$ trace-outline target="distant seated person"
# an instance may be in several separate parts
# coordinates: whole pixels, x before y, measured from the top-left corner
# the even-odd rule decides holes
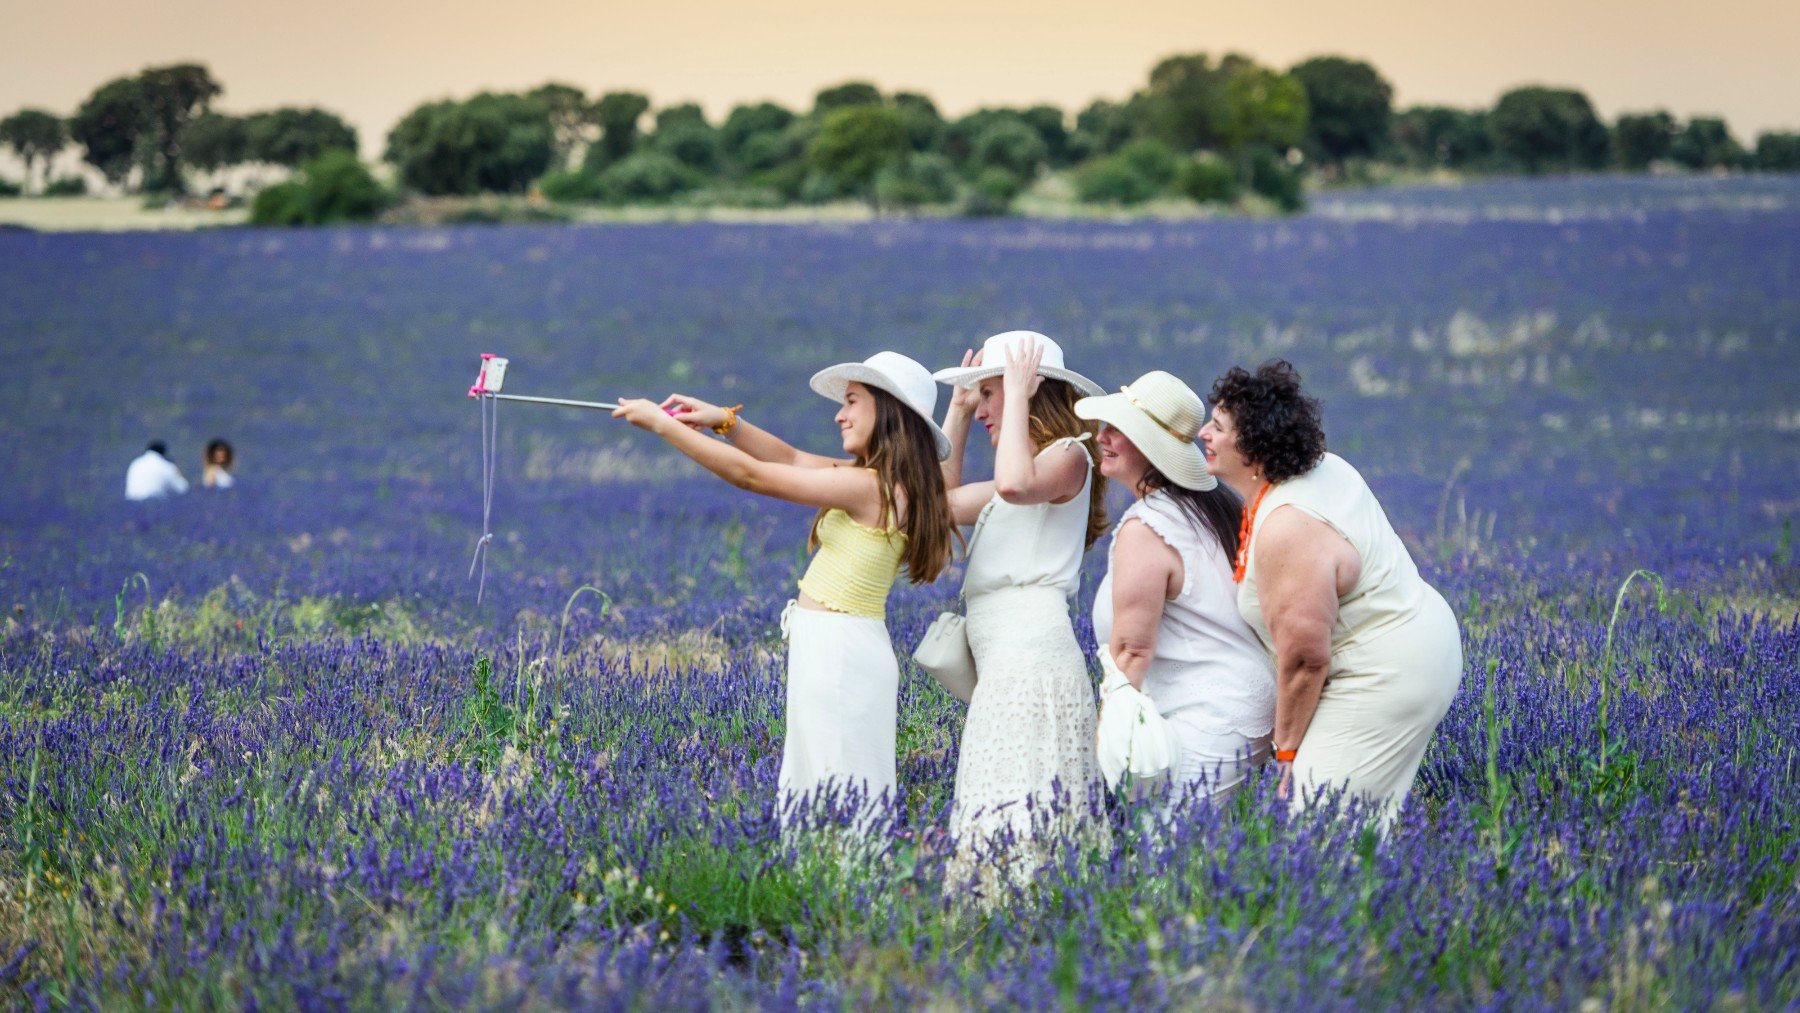
[[[207,488],[220,489],[230,489],[235,481],[230,473],[235,457],[232,445],[224,439],[216,438],[207,443],[204,455],[203,486]]]
[[[126,499],[133,501],[151,500],[186,493],[190,487],[178,468],[167,456],[167,445],[162,441],[156,440],[149,443],[145,452],[130,463],[126,478]]]

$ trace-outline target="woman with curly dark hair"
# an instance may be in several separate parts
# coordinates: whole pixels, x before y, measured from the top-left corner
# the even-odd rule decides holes
[[[1457,621],[1440,594],[1426,582],[1361,475],[1342,458],[1327,452],[1319,402],[1302,391],[1299,373],[1286,361],[1274,360],[1251,372],[1233,367],[1211,388],[1212,417],[1200,432],[1208,470],[1246,499],[1235,570],[1239,610],[1274,658],[1277,694],[1273,742],[1285,792],[1297,809],[1336,789],[1376,807],[1384,830],[1408,795],[1427,744],[1453,699],[1461,678],[1462,651]]]

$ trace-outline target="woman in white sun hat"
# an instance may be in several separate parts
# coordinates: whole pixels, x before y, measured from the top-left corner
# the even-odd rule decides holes
[[[809,540],[815,553],[783,618],[788,644],[786,727],[779,781],[784,822],[827,786],[857,791],[868,805],[895,791],[898,667],[884,619],[886,598],[903,563],[914,583],[932,582],[951,560],[953,533],[939,464],[949,451],[949,440],[932,420],[938,390],[924,367],[906,356],[886,350],[862,362],[834,365],[812,376],[811,389],[842,405],[835,417],[846,459],[804,453],[741,417],[737,408],[723,408],[677,393],[662,404],[622,398],[616,416],[659,435],[689,457],[738,488],[819,509]]]
[[[1193,794],[1221,802],[1268,756],[1275,709],[1274,671],[1254,632],[1238,613],[1233,573],[1242,501],[1212,476],[1195,441],[1207,416],[1204,402],[1181,379],[1155,370],[1108,396],[1083,398],[1074,408],[1081,417],[1105,423],[1099,437],[1102,474],[1126,486],[1137,500],[1123,515],[1110,548],[1107,573],[1095,595],[1093,624],[1104,671],[1100,752],[1110,780],[1125,766],[1142,773],[1130,752],[1163,749],[1158,743],[1131,740],[1136,725],[1166,723],[1174,747],[1169,776],[1170,806]],[[1130,722],[1111,720],[1121,714],[1133,717]]]
[[[984,894],[1006,879],[1020,884],[1034,872],[1042,857],[1028,841],[1080,825],[1090,812],[1090,789],[1099,783],[1094,751],[1095,703],[1084,657],[1076,641],[1069,611],[1084,553],[1105,529],[1104,480],[1096,473],[1091,430],[1073,412],[1077,397],[1102,388],[1065,367],[1061,347],[1041,333],[1014,330],[989,337],[979,354],[965,353],[963,365],[934,374],[955,389],[944,425],[953,449],[944,469],[952,514],[958,524],[974,524],[964,582],[968,637],[977,675],[961,740],[950,829],[959,846],[957,881],[974,875]],[[983,424],[996,453],[993,480],[965,484],[962,480],[962,448],[973,421]]]

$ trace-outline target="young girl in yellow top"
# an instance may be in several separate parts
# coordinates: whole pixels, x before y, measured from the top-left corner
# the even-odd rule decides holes
[[[828,783],[861,792],[869,803],[896,788],[897,663],[884,620],[886,597],[903,563],[914,583],[931,583],[951,560],[952,527],[939,462],[949,454],[949,440],[932,420],[938,392],[929,371],[910,358],[888,350],[861,362],[835,365],[812,376],[811,388],[842,405],[836,416],[846,460],[802,452],[729,410],[683,395],[671,395],[664,403],[622,398],[615,416],[659,435],[695,461],[740,489],[820,508],[810,536],[814,556],[782,621],[789,642],[786,727],[779,781],[784,819]]]

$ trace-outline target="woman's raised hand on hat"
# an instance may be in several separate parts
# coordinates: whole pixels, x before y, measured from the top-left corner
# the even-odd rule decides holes
[[[972,415],[980,401],[979,385],[971,384],[969,386],[951,385],[951,393],[948,408],[950,415],[960,414]],[[965,351],[960,365],[965,368],[978,367],[982,364],[982,351],[970,349]]]
[[[716,426],[722,425],[726,420],[726,414],[722,408],[697,398],[673,392],[661,404],[662,409],[679,421],[696,430],[709,430]]]
[[[1030,343],[1008,342],[1004,378],[1004,390],[1009,403],[1015,399],[1028,400],[1035,395],[1042,378],[1039,371],[1043,355],[1043,346],[1035,341]]]

